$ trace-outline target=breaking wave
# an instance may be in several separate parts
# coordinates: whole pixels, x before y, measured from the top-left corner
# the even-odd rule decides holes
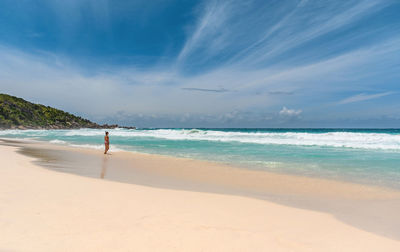
[[[115,139],[155,138],[178,141],[186,141],[184,140],[199,141],[234,142],[268,145],[270,144],[279,145],[318,146],[370,149],[395,150],[400,150],[400,134],[389,133],[359,132],[335,132],[315,133],[311,130],[308,132],[267,132],[263,131],[257,132],[230,131],[216,130],[190,129],[173,129],[135,130],[115,129],[110,131],[110,135]],[[0,131],[0,136],[4,136],[8,135],[24,137],[48,137],[53,139],[53,141],[67,141],[71,137],[77,138],[82,137],[91,137],[104,135],[104,130],[92,129],[80,129],[78,130],[29,130],[25,131],[17,130],[12,130]]]

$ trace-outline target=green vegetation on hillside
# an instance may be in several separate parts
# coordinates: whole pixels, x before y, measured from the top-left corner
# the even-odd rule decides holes
[[[88,120],[51,107],[32,103],[16,97],[4,94],[0,94],[0,128],[48,128],[52,129],[83,128],[100,128],[101,126]]]

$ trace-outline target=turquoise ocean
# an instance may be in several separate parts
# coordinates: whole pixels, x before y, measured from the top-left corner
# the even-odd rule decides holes
[[[212,161],[239,166],[245,169],[253,169],[274,172],[333,179],[388,187],[400,189],[400,129],[200,129],[176,129],[110,129],[111,151],[118,151],[122,150]],[[0,138],[33,139],[77,147],[103,149],[103,143],[104,129],[77,129],[75,130],[8,130],[0,131]]]

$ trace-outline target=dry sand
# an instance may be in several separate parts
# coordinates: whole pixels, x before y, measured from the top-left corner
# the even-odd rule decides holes
[[[348,225],[331,214],[285,206],[268,201],[249,197],[153,187],[103,180],[52,171],[33,164],[34,159],[17,153],[17,147],[0,146],[0,251],[400,251],[400,242]],[[393,193],[388,193],[388,198],[393,199]]]

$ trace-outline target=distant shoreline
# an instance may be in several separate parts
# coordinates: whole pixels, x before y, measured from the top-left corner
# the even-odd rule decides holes
[[[135,127],[120,126],[117,124],[105,124],[101,125],[91,121],[62,110],[40,104],[32,103],[21,98],[6,94],[0,94],[0,130],[9,129],[72,129],[86,128],[99,129],[119,128],[134,129]]]

